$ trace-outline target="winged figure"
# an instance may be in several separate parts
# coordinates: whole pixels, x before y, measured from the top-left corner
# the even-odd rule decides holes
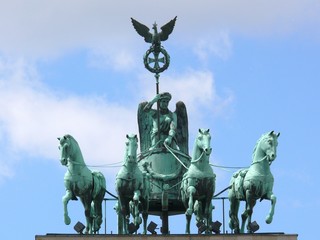
[[[169,36],[172,32],[175,25],[176,19],[178,17],[176,17],[170,21],[166,24],[161,27],[161,32],[158,33],[157,25],[158,24],[154,23],[152,28],[154,31],[154,33],[151,33],[149,28],[148,27],[132,18],[131,19],[133,25],[135,29],[140,36],[144,37],[144,39],[147,43],[151,43],[154,46],[159,46],[161,45],[161,41],[163,41],[167,40]]]
[[[162,111],[158,112],[155,110],[145,110],[152,106],[152,102],[143,102],[139,104],[138,111],[138,120],[140,140],[140,151],[143,152],[147,151],[156,144],[163,141],[163,139],[155,143],[152,136],[155,134],[154,129],[158,130],[156,120],[156,114],[160,114],[160,125],[159,130],[165,135],[171,135],[175,144],[177,144],[180,151],[188,155],[188,120],[186,107],[183,102],[180,101],[176,103],[176,110],[173,112],[167,109],[165,113]],[[166,124],[169,120],[172,120],[176,126],[172,126],[170,121],[170,128],[168,125],[166,131],[164,128]],[[157,95],[159,96],[168,97],[166,96],[172,97],[167,93]]]

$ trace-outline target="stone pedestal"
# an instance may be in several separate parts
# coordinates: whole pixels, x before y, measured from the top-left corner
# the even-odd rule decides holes
[[[36,235],[34,240],[297,240],[297,234],[268,233],[264,234],[257,233],[255,234],[241,234],[237,235],[233,234],[208,235],[199,235],[195,234],[189,235],[183,234],[175,235],[177,234],[171,235],[117,235],[115,234],[111,235],[107,234],[91,235],[66,234],[58,234]]]

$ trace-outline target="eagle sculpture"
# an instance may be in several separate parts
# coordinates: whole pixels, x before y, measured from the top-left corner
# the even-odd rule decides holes
[[[156,23],[154,23],[152,29],[153,27],[154,32],[153,34],[151,33],[149,28],[148,27],[132,18],[131,19],[133,25],[138,34],[144,37],[145,42],[150,43],[155,47],[160,47],[161,43],[161,41],[163,41],[167,40],[169,36],[172,32],[175,25],[176,19],[178,17],[176,17],[170,21],[166,24],[161,27],[162,32],[158,33],[158,32]]]

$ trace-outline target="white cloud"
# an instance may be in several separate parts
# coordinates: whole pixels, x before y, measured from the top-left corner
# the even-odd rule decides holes
[[[57,134],[69,133],[74,135],[83,149],[85,156],[91,156],[90,162],[97,163],[118,159],[123,147],[124,135],[128,132],[136,132],[136,109],[132,110],[97,97],[62,96],[49,90],[41,83],[36,69],[28,62],[21,60],[20,56],[26,56],[30,59],[47,58],[67,53],[75,49],[89,49],[92,54],[90,64],[101,67],[110,66],[117,70],[127,70],[134,66],[135,52],[143,53],[146,46],[141,37],[136,34],[130,22],[130,17],[133,17],[150,27],[155,20],[161,26],[177,15],[178,19],[170,41],[193,50],[201,60],[206,61],[211,53],[225,60],[232,52],[230,33],[238,33],[255,37],[292,34],[299,32],[301,36],[308,35],[319,39],[319,13],[320,4],[315,1],[301,1],[297,0],[287,1],[218,1],[205,0],[200,4],[194,1],[187,3],[183,0],[171,1],[162,1],[154,13],[155,7],[153,1],[143,0],[136,2],[128,1],[72,0],[66,1],[12,0],[1,3],[0,14],[0,54],[13,57],[11,61],[0,59],[0,127],[0,141],[8,140],[7,147],[45,158],[57,158]],[[161,91],[169,91],[174,93],[173,102],[181,100],[187,104],[189,116],[202,116],[198,111],[198,106],[215,114],[228,111],[233,99],[232,91],[223,95],[217,92],[212,72],[191,70],[185,73],[165,77],[161,80]],[[153,97],[154,83],[148,74],[148,85],[139,96],[149,99]],[[1,161],[2,172],[11,173],[3,166]],[[127,119],[134,119],[128,123]]]
[[[12,170],[11,166],[7,166],[9,165],[3,160],[0,160],[0,185],[2,182],[3,181],[8,178],[12,178],[14,175],[13,171]]]
[[[83,151],[84,156],[88,158],[87,163],[93,165],[118,162],[122,160],[124,149],[125,134],[130,133],[137,133],[136,108],[132,109],[113,103],[108,102],[103,98],[95,96],[74,96],[53,92],[41,83],[37,72],[33,66],[21,59],[17,61],[0,60],[1,71],[0,80],[0,124],[1,128],[0,135],[0,141],[7,140],[6,147],[1,149],[18,154],[22,153],[31,156],[47,159],[59,159],[59,153],[57,148],[58,142],[56,138],[68,133],[74,136],[78,141]],[[174,93],[172,103],[181,100],[187,105],[189,115],[193,119],[201,119],[201,111],[214,111],[213,106],[224,105],[230,95],[225,100],[217,95],[213,75],[210,71],[201,71],[189,70],[177,76],[170,76],[163,79],[164,85],[162,91],[168,91]],[[149,100],[153,97],[152,90],[152,81],[150,81],[150,89],[139,87],[140,91],[137,95]],[[11,173],[5,165],[1,164],[1,174]]]
[[[209,36],[213,40],[216,33],[227,31],[254,36],[286,35],[291,33],[302,32],[299,36],[310,35],[319,40],[319,29],[320,17],[318,13],[320,9],[320,4],[316,1],[302,1],[298,0],[284,1],[271,0],[267,1],[217,1],[205,0],[200,3],[194,1],[186,2],[181,0],[171,1],[165,0],[155,7],[152,1],[143,0],[135,2],[121,0],[112,2],[96,0],[89,1],[77,0],[61,1],[63,0],[50,1],[28,0],[30,1],[13,0],[1,2],[0,15],[0,52],[9,54],[28,55],[35,57],[45,57],[60,54],[67,50],[81,48],[98,49],[107,46],[117,49],[127,46],[132,51],[142,39],[135,33],[129,18],[133,17],[150,27],[155,20],[161,26],[174,17],[178,16],[174,34],[170,41],[175,41],[181,44],[186,43],[190,46],[203,37]],[[211,52],[221,54],[217,49],[211,47]]]
[[[113,70],[120,71],[125,71],[132,70],[135,66],[136,68],[137,63],[131,51],[124,47],[121,49],[109,48],[99,49],[95,49],[91,51],[90,50],[89,59],[89,66],[102,69],[111,67]]]
[[[173,96],[170,106],[174,111],[176,101],[182,101],[186,104],[189,117],[194,121],[200,124],[202,119],[208,117],[208,113],[211,117],[228,115],[232,110],[232,104],[235,99],[231,90],[222,95],[218,92],[215,84],[215,80],[212,72],[207,70],[201,70],[188,69],[185,72],[162,76],[160,78],[160,92],[170,92]],[[141,75],[138,89],[143,90],[137,95],[141,95],[144,100],[151,100],[155,94],[155,81],[150,74]]]
[[[40,83],[36,78],[33,67],[26,65],[21,59],[20,63],[0,61],[0,67],[6,72],[5,77],[0,76],[0,120],[1,132],[0,141],[7,140],[6,149],[2,148],[2,151],[8,151],[46,159],[59,159],[59,153],[57,148],[58,144],[57,138],[67,133],[73,135],[78,141],[83,151],[84,157],[88,159],[87,163],[92,165],[119,162],[123,159],[125,135],[128,133],[137,133],[136,120],[136,111],[113,103],[109,103],[98,97],[87,96],[82,97],[69,95],[65,96],[52,92]],[[5,159],[0,159],[1,163],[0,174],[5,175],[10,172],[7,167],[2,163]]]
[[[232,43],[230,39],[229,34],[226,32],[221,32],[209,37],[201,36],[196,42],[196,43],[194,47],[194,51],[198,58],[204,62],[207,62],[210,55],[213,55],[225,60],[231,55],[232,49]]]

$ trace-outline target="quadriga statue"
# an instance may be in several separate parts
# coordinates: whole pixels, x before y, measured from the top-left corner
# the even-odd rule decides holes
[[[230,183],[231,187],[228,196],[230,203],[230,210],[229,214],[230,218],[229,225],[232,230],[236,233],[244,233],[245,223],[247,221],[247,230],[249,233],[253,232],[251,223],[251,219],[254,207],[258,199],[266,199],[271,201],[271,208],[269,213],[266,218],[266,223],[270,224],[273,220],[274,210],[276,202],[276,197],[273,193],[274,178],[270,170],[270,166],[276,158],[277,154],[278,138],[280,133],[276,134],[273,130],[261,136],[257,142],[253,152],[253,157],[251,165],[248,169],[243,169],[234,173]],[[245,209],[241,216],[242,220],[241,229],[239,225],[238,212],[240,201],[246,201]]]
[[[79,197],[85,209],[86,224],[85,233],[97,233],[101,226],[102,222],[102,203],[106,190],[106,182],[102,172],[93,172],[89,170],[85,163],[79,146],[76,140],[72,136],[67,134],[60,138],[58,138],[60,144],[59,148],[61,153],[60,163],[68,168],[65,174],[64,181],[66,192],[65,196],[63,196],[64,216],[64,221],[68,226],[71,222],[68,212],[67,205],[70,200],[78,200],[77,197]]]

